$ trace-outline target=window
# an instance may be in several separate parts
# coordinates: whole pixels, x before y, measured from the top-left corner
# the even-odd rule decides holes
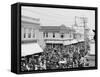
[[[26,38],[26,33],[24,33],[24,38]]]
[[[64,38],[64,33],[62,33],[61,36],[61,38]]]
[[[35,38],[35,33],[33,33],[33,38]]]
[[[31,29],[28,29],[28,38],[31,38]]]
[[[24,28],[24,38],[26,38],[26,28]]]
[[[70,32],[70,37],[71,39],[72,35]]]
[[[81,39],[81,34],[80,37]]]
[[[48,33],[46,32],[44,32],[43,35],[43,37],[48,37]]]
[[[53,33],[53,38],[55,38],[55,33]]]
[[[32,32],[32,37],[35,38],[35,33],[34,28]]]
[[[43,37],[45,37],[45,31],[43,34]]]
[[[48,33],[46,31],[46,37],[48,37]]]
[[[73,34],[73,38],[76,39],[76,34]]]
[[[31,33],[28,33],[28,38],[31,38]]]

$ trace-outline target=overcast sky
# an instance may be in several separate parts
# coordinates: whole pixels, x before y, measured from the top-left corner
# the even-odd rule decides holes
[[[89,29],[90,27],[90,33],[95,27],[95,11],[91,10],[84,10],[70,9],[65,9],[51,8],[37,7],[29,7],[23,6],[22,9],[21,14],[22,12],[22,15],[31,17],[36,18],[40,18],[41,27],[42,26],[61,26],[59,25],[64,24],[68,27],[72,27],[70,26],[73,25],[75,22],[75,16],[82,17],[87,17],[87,23],[88,21],[87,26]],[[79,25],[82,24],[82,20],[78,19],[77,18],[77,22]]]

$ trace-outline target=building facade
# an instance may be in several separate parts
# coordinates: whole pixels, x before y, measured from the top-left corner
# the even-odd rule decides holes
[[[21,25],[22,29],[21,27],[22,32],[21,30],[21,36],[22,44],[25,43],[34,43],[34,42],[39,44],[42,48],[44,48],[46,44],[65,44],[65,45],[69,44],[70,41],[74,39],[80,38],[84,38],[79,34],[79,35],[77,34],[76,36],[75,31],[73,28],[69,27],[67,27],[64,25],[63,24],[59,26],[41,26],[40,21],[38,18],[33,18],[25,16],[22,16],[22,17],[21,21],[22,19]]]
[[[39,32],[40,24],[38,19],[34,19],[24,16],[22,16],[21,27],[21,33],[22,31],[21,36],[22,42],[25,43],[26,42],[37,41],[37,38],[39,38],[39,33],[38,35]]]

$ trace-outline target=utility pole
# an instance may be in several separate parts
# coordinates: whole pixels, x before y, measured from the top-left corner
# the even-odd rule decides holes
[[[86,48],[87,42],[87,38],[86,29],[87,19],[85,17],[81,17],[81,18],[83,21],[84,30],[84,34],[85,46],[85,50],[86,52],[87,46]]]
[[[84,37],[85,45],[86,45],[87,39],[86,29],[87,23],[87,17],[81,17],[75,16],[75,26],[79,27],[83,27],[84,31]],[[78,25],[76,20],[77,18],[81,19],[83,24],[83,26],[80,26]],[[86,46],[85,47],[85,52],[86,50]]]

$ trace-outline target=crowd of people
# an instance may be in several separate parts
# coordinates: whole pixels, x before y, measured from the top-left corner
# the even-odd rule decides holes
[[[52,45],[50,44],[46,45],[45,49],[44,47],[44,52],[43,52],[40,54],[34,54],[30,56],[25,56],[21,58],[21,71],[28,71],[37,70],[41,70],[56,69],[63,69],[72,68],[87,67],[89,66],[88,59],[86,57],[88,54],[89,49],[89,45],[87,45],[86,47],[85,42],[81,42],[79,43],[68,45],[67,46],[56,44],[58,45]]]

